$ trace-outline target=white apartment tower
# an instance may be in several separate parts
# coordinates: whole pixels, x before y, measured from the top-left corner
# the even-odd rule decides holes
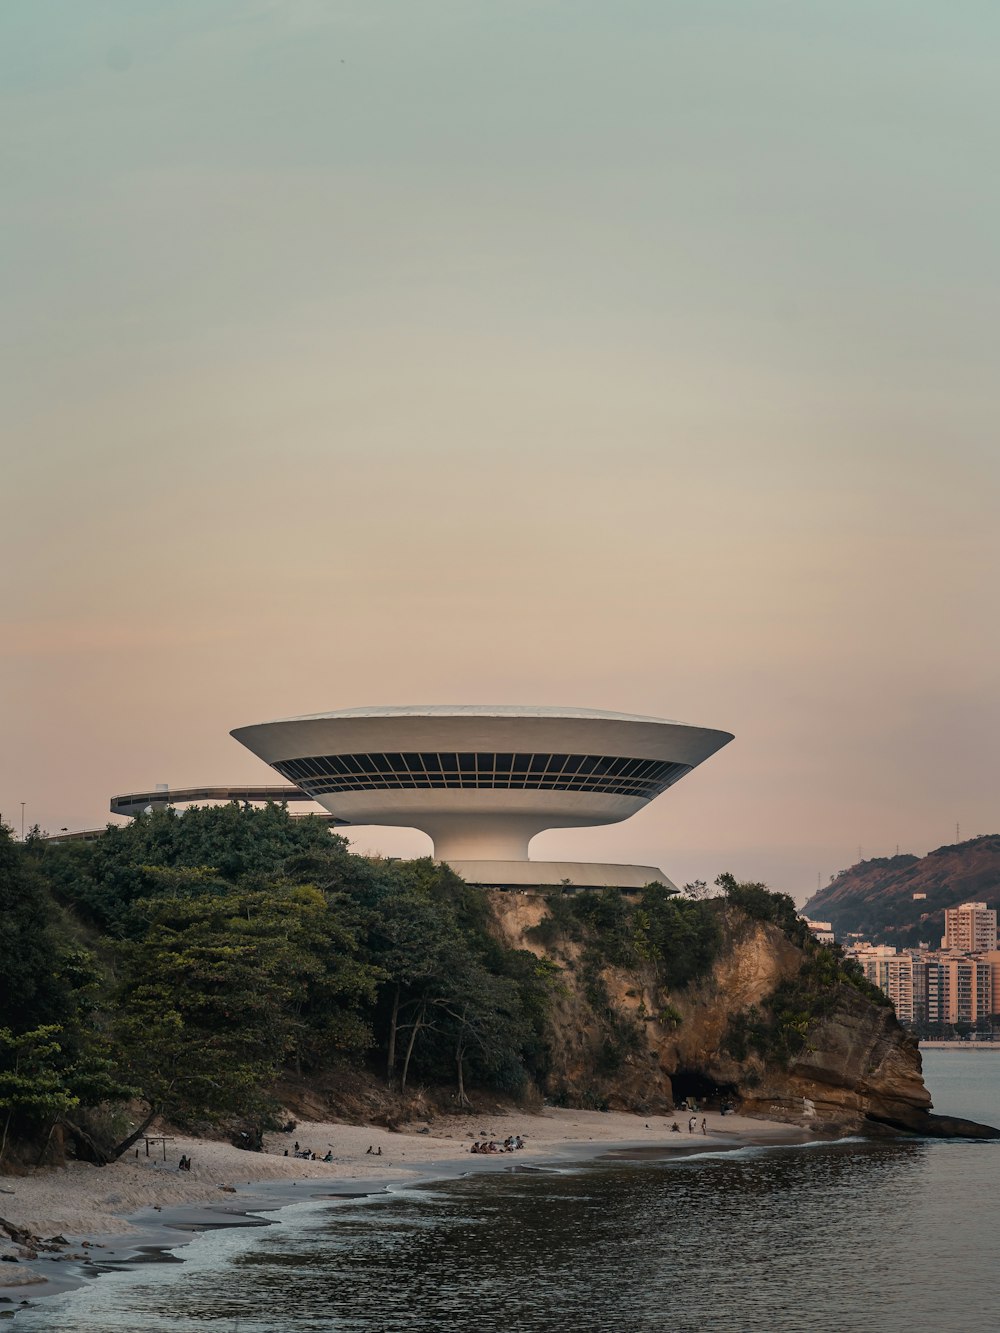
[[[942,949],[966,952],[983,952],[997,949],[997,912],[982,902],[968,902],[953,908],[945,908],[945,930],[941,944]]]

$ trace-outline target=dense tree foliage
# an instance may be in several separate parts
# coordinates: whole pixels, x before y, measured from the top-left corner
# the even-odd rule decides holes
[[[660,980],[668,987],[683,988],[707,973],[722,943],[718,914],[710,901],[699,901],[675,895],[660,884],[650,884],[632,901],[613,889],[549,897],[549,915],[533,933],[543,943],[563,935],[583,942],[596,953],[598,962],[633,968],[643,962],[652,963]]]
[[[600,1027],[595,1072],[609,1076],[644,1040],[635,1016],[611,1003],[605,979],[609,966],[643,975],[660,1022],[672,1022],[671,995],[707,975],[721,943],[720,914],[727,901],[794,934],[799,928],[790,902],[723,876],[721,901],[674,896],[658,884],[626,898],[616,891],[550,894],[535,938],[553,947],[553,958],[510,948],[498,930],[487,897],[429,859],[398,863],[357,856],[318,819],[293,819],[281,808],[247,809],[236,806],[150,813],[91,842],[15,841],[0,830],[0,1158],[12,1135],[43,1140],[58,1121],[94,1156],[122,1150],[160,1113],[182,1124],[249,1116],[263,1124],[277,1079],[335,1071],[347,1062],[365,1062],[397,1094],[420,1085],[451,1086],[457,1105],[466,1105],[472,1086],[515,1092],[530,1082],[543,1087],[553,1062],[550,1040],[554,1000],[567,992],[563,973],[572,966]],[[141,1107],[136,1130],[115,1145],[95,1143],[89,1108],[124,1100]]]
[[[553,969],[498,942],[483,895],[431,860],[395,863],[352,855],[321,820],[292,819],[280,808],[245,809],[232,805],[178,813],[152,812],[89,843],[14,842],[5,830],[0,841],[0,903],[7,928],[0,941],[0,1111],[17,1130],[73,1118],[77,1108],[125,1094],[145,1104],[146,1112],[125,1147],[159,1113],[184,1122],[266,1114],[271,1086],[281,1073],[305,1075],[350,1057],[380,1061],[388,1084],[402,1091],[412,1082],[451,1082],[461,1105],[470,1082],[514,1091],[545,1068],[544,1018]]]
[[[50,1124],[82,1103],[91,1104],[129,1092],[117,1073],[108,1042],[96,1017],[101,977],[97,964],[53,899],[38,858],[39,840],[16,844],[7,828],[0,826],[0,1095],[0,1161],[12,1133],[30,1133]]]
[[[182,816],[172,811],[157,811],[122,826],[110,826],[101,838],[90,843],[35,844],[56,898],[70,906],[85,921],[113,938],[141,933],[141,912],[138,921],[132,909],[135,902],[182,890],[186,881],[197,894],[213,891],[208,878],[214,879],[216,892],[225,892],[227,885],[282,875],[287,862],[298,856],[347,857],[344,839],[332,839],[327,825],[319,819],[292,819],[278,806],[243,808],[235,804],[191,811]],[[175,871],[173,879],[163,871]]]
[[[286,1062],[314,1064],[335,1050],[365,1048],[371,1037],[360,1007],[372,1001],[380,973],[359,959],[356,942],[322,893],[313,888],[232,889],[220,894],[210,880],[206,892],[163,896],[143,901],[136,910],[145,914],[146,928],[139,939],[122,944],[123,977],[117,991],[115,1033],[127,1073],[153,1115],[163,1112],[188,1118],[261,1109],[263,1092]]]

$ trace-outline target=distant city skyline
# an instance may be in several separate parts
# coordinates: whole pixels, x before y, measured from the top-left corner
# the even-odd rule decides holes
[[[660,865],[677,883],[729,871],[805,898],[858,857],[930,848],[997,829],[1000,628],[995,617],[1000,414],[994,379],[1000,181],[990,167],[1000,99],[994,64],[1000,9],[932,4],[792,6],[772,0],[463,3],[390,0],[219,0],[214,4],[41,1],[0,11],[0,95],[5,129],[3,369],[6,437],[0,551],[6,581],[0,615],[0,813],[54,830],[104,823],[111,795],[155,786],[267,781],[267,770],[227,735],[260,719],[376,704],[572,705],[681,719],[735,733],[725,752],[623,826],[542,833],[533,857]],[[430,842],[415,832],[359,830],[355,846],[418,855]]]

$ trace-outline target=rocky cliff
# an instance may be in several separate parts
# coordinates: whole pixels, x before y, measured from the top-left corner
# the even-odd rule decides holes
[[[840,1134],[892,1130],[946,1136],[1000,1137],[1000,1131],[932,1114],[916,1042],[900,1027],[892,1008],[845,980],[805,987],[802,978],[816,971],[815,946],[795,944],[775,923],[754,920],[719,899],[721,945],[709,973],[687,987],[670,990],[653,964],[597,967],[581,942],[540,929],[550,912],[542,895],[495,893],[491,899],[498,930],[513,947],[527,949],[559,968],[550,1020],[550,1067],[545,1091],[554,1101],[651,1113],[668,1111],[687,1097],[734,1099],[744,1112]]]

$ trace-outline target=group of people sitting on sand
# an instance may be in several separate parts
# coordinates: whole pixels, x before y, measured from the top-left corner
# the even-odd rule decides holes
[[[310,1149],[301,1147],[298,1141],[295,1141],[292,1155],[296,1158],[304,1160],[319,1161],[330,1163],[334,1160],[331,1148],[322,1158],[318,1157],[316,1153]],[[289,1155],[287,1148],[284,1152],[284,1157]]]
[[[178,1162],[177,1170],[182,1171],[190,1172],[191,1168],[191,1158],[186,1155],[182,1155]]]
[[[525,1144],[524,1139],[519,1135],[507,1137],[502,1143],[497,1143],[495,1139],[485,1139],[481,1141],[474,1141],[470,1149],[471,1154],[486,1154],[512,1152],[524,1148]]]

